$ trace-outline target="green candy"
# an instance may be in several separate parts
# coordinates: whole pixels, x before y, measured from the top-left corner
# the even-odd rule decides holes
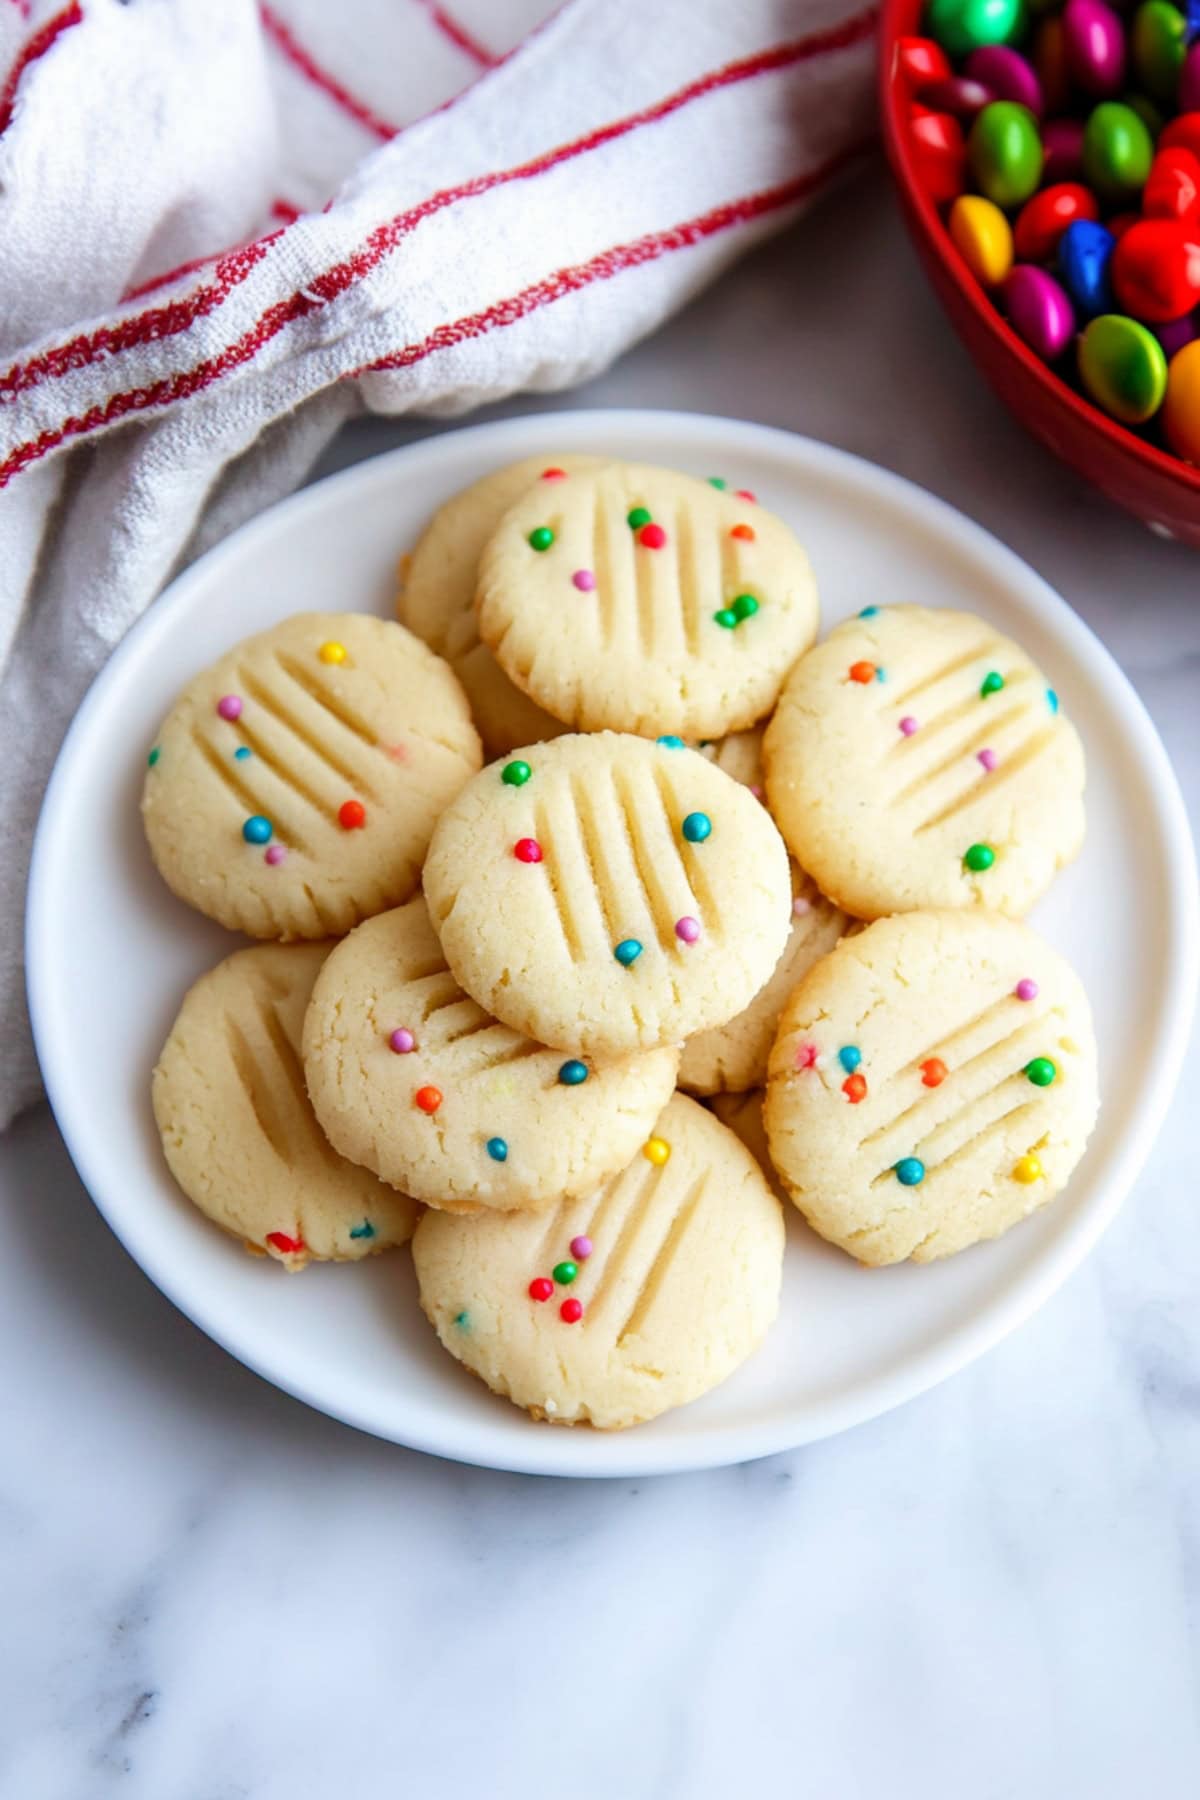
[[[1184,15],[1167,0],[1145,0],[1134,14],[1130,34],[1133,67],[1140,85],[1160,104],[1175,110],[1179,75],[1186,52],[1186,21]]]
[[[982,108],[976,117],[968,139],[968,154],[971,170],[981,191],[999,207],[1008,208],[1019,206],[1036,191],[1042,172],[1043,152],[1037,121],[1027,107],[1013,101],[995,101]]]
[[[1091,321],[1078,342],[1078,363],[1081,380],[1090,397],[1106,412],[1126,424],[1140,424],[1152,417],[1163,402],[1167,383],[1167,360],[1159,340],[1144,326],[1125,315],[1104,314]]]
[[[1146,182],[1153,157],[1153,142],[1143,119],[1129,106],[1119,102],[1102,102],[1093,109],[1085,125],[1082,156],[1085,179],[1104,199],[1116,204],[1134,200]]]
[[[979,47],[1012,43],[1023,34],[1027,21],[1025,0],[929,0],[925,21],[927,30],[951,57],[962,57]]]

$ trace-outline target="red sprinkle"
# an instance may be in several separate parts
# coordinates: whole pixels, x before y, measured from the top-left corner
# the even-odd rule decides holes
[[[756,535],[754,528],[747,524],[740,523],[731,528],[730,535],[733,539],[749,542],[755,541]]]
[[[849,1076],[842,1085],[842,1090],[851,1104],[857,1104],[865,1098],[867,1093],[867,1082],[861,1074],[856,1073]]]
[[[937,1088],[944,1080],[948,1072],[946,1065],[941,1059],[934,1057],[926,1060],[920,1065],[922,1072],[922,1083],[929,1088]]]
[[[548,480],[558,480],[567,478],[566,471],[558,467],[550,467],[542,471],[541,479]]]
[[[667,535],[663,527],[655,522],[651,522],[642,527],[638,535],[639,541],[644,547],[652,549],[660,549],[667,544]]]
[[[416,1106],[425,1113],[432,1115],[438,1110],[443,1100],[442,1092],[435,1086],[424,1086],[417,1091],[414,1097]]]
[[[537,864],[543,860],[543,852],[539,843],[534,838],[522,838],[516,842],[513,853],[517,860],[527,864]]]
[[[366,822],[366,809],[360,801],[351,799],[343,803],[339,810],[338,815],[339,822],[345,831],[364,827]]]
[[[539,1277],[529,1282],[528,1293],[532,1299],[539,1302],[543,1302],[549,1299],[554,1291],[554,1284],[548,1277]]]
[[[267,1234],[266,1241],[283,1254],[295,1254],[305,1250],[303,1239],[294,1238],[282,1232],[276,1231]]]
[[[578,1322],[583,1314],[583,1306],[579,1300],[573,1298],[564,1301],[560,1307],[560,1316],[565,1322],[570,1323]]]
[[[854,682],[865,685],[874,681],[876,673],[875,665],[868,661],[858,661],[851,665],[849,672],[849,678]]]
[[[818,1047],[815,1043],[809,1042],[798,1047],[795,1056],[795,1065],[798,1070],[815,1068],[819,1053]]]
[[[749,490],[742,489],[734,491],[737,498],[741,498],[751,503],[757,503],[757,498],[755,494]]]

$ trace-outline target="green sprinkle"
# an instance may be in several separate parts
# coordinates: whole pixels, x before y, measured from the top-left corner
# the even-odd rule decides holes
[[[352,1228],[349,1233],[350,1239],[370,1239],[375,1237],[376,1233],[375,1227],[369,1220],[365,1220],[362,1225]]]
[[[155,766],[159,760],[161,753],[160,747],[156,746],[149,752],[147,759],[147,763],[150,768]]]
[[[567,1260],[556,1265],[552,1271],[553,1280],[559,1285],[568,1285],[576,1279],[578,1272],[578,1268],[575,1262]]]
[[[980,697],[986,697],[991,694],[1002,690],[1005,684],[1003,676],[997,671],[993,670],[987,673],[981,685],[980,692]]]
[[[456,1315],[454,1321],[455,1325],[464,1330],[469,1329],[469,1311],[463,1310]]]
[[[554,541],[554,534],[550,527],[537,527],[529,534],[528,541],[530,545],[535,551],[543,552],[549,549]]]
[[[642,506],[632,508],[627,515],[627,524],[631,529],[637,530],[653,521],[649,510]]]
[[[516,787],[522,786],[530,779],[532,772],[530,765],[522,760],[514,760],[506,765],[502,771],[501,778],[503,783]]]
[[[708,484],[719,490],[725,490],[727,486],[727,481],[723,478],[710,476],[708,479]]]
[[[993,866],[995,859],[995,850],[987,843],[978,843],[970,846],[965,853],[963,859],[964,867],[973,872],[985,872]]]
[[[1032,1084],[1042,1088],[1050,1086],[1055,1079],[1057,1072],[1056,1065],[1050,1058],[1038,1057],[1030,1061],[1025,1067],[1023,1072]]]
[[[732,611],[739,622],[753,616],[759,609],[759,600],[747,592],[736,597],[732,605]]]
[[[722,608],[713,614],[714,621],[723,628],[730,629],[734,628],[738,622],[737,614],[730,609]]]

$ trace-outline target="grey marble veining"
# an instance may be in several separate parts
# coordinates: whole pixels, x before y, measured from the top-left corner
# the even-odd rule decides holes
[[[308,1796],[567,1794],[595,1800],[694,1800],[775,1791],[827,1800],[1191,1799],[1200,1789],[1200,1247],[1194,1149],[1195,1075],[1190,1069],[1152,1158],[1120,1218],[1075,1278],[1018,1335],[929,1396],[839,1439],[741,1468],[648,1482],[566,1483],[456,1468],[366,1439],[269,1388],[206,1340],[149,1285],[89,1205],[44,1108],[0,1141],[0,1336],[5,1374],[0,1457],[0,1796],[21,1800],[307,1800]],[[981,385],[923,285],[879,177],[869,176],[749,262],[589,390],[506,407],[639,404],[727,412],[809,432],[898,468],[1006,538],[1069,598],[1126,667],[1164,735],[1195,817],[1200,813],[1200,556],[1153,538],[1093,495],[1021,434]],[[371,421],[349,430],[327,467],[409,439],[425,430]]]

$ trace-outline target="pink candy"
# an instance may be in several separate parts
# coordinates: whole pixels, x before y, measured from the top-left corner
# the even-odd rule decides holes
[[[1118,94],[1124,82],[1126,53],[1122,22],[1115,12],[1101,0],[1068,0],[1062,13],[1063,45],[1068,72],[1077,87],[1098,98]]]
[[[1001,290],[1005,307],[1014,330],[1041,359],[1052,362],[1064,351],[1074,332],[1074,314],[1068,297],[1058,282],[1041,269],[1029,264],[1017,264],[1005,279]]]
[[[1015,101],[1025,106],[1040,120],[1044,109],[1042,89],[1037,74],[1029,62],[1016,51],[1002,45],[988,45],[976,49],[968,56],[964,65],[965,76],[989,89],[992,98]]]

